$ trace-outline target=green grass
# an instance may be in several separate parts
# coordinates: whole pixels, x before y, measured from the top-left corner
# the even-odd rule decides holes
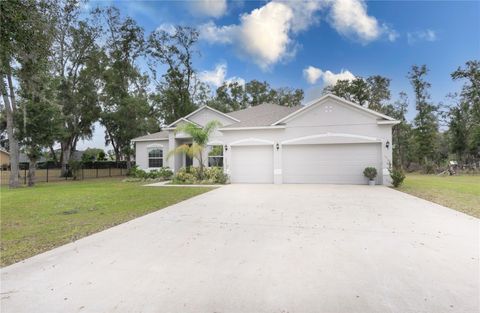
[[[118,179],[96,179],[77,182],[49,183],[40,184],[33,188],[26,187],[12,190],[2,187],[0,197],[1,210],[0,215],[0,255],[0,265],[5,266],[80,238],[168,206],[210,190],[212,188],[167,187],[169,188],[143,187],[141,183],[123,182]]]
[[[480,218],[480,176],[469,175],[455,176],[441,176],[431,175],[409,174],[402,185],[399,190],[416,196],[468,214]]]

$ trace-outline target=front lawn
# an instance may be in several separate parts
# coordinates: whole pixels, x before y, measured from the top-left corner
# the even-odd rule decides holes
[[[163,208],[210,190],[210,188],[168,187],[170,188],[143,187],[141,183],[131,183],[123,182],[118,179],[97,179],[88,181],[53,183],[43,183],[33,188],[23,188],[12,190],[2,187],[0,197],[1,212],[0,249],[1,254],[0,261],[1,266],[11,264],[32,256],[140,216]]]
[[[399,189],[399,190],[413,195],[442,205],[462,212],[480,218],[480,176],[467,175],[459,176],[443,176],[429,175],[411,174],[406,177],[403,185]]]

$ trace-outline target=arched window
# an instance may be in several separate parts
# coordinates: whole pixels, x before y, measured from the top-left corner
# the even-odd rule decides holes
[[[163,167],[163,150],[160,148],[149,148],[148,151],[148,164],[149,168],[158,168]]]

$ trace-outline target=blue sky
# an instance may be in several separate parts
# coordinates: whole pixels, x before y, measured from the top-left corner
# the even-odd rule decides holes
[[[123,14],[133,17],[145,30],[146,34],[159,27],[166,29],[176,24],[193,26],[200,30],[200,40],[197,47],[201,54],[195,58],[194,66],[202,78],[214,88],[223,81],[233,79],[248,81],[252,79],[265,80],[275,87],[285,86],[305,89],[307,100],[316,97],[325,85],[334,83],[336,79],[379,74],[392,79],[393,99],[397,98],[398,92],[405,91],[410,95],[409,119],[416,115],[410,86],[406,76],[412,64],[425,64],[431,69],[427,79],[432,83],[431,93],[433,102],[445,101],[446,94],[460,90],[460,84],[452,82],[449,74],[468,60],[480,58],[480,1],[372,1],[350,0],[296,1],[243,1],[203,0],[199,1],[116,1],[89,2],[89,7],[111,5],[117,6]],[[89,146],[102,147],[103,132],[98,126],[92,141],[80,143],[79,150]]]

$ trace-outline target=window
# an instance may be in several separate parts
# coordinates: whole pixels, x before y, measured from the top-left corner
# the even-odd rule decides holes
[[[163,167],[163,150],[160,148],[152,148],[148,150],[148,164],[149,168],[158,168]]]
[[[208,166],[211,167],[223,167],[223,146],[219,145],[214,145],[216,146],[212,146],[211,150],[208,154]]]

